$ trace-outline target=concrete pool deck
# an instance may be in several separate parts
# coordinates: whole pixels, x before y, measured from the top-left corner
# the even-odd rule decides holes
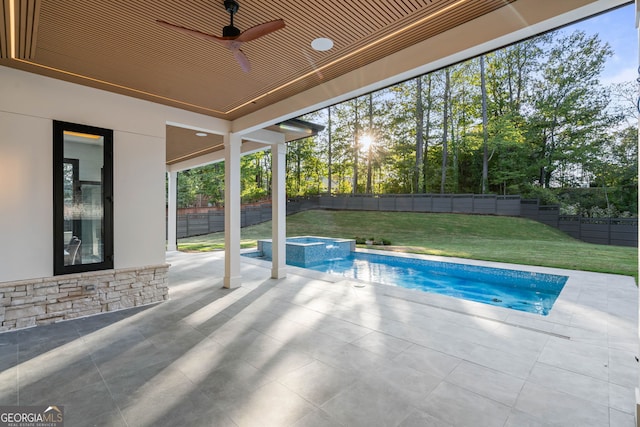
[[[570,277],[548,317],[385,285],[367,284],[292,267],[286,279],[269,279],[271,263],[243,257],[241,267],[243,286],[234,290],[222,289],[224,254],[220,252],[197,254],[169,253],[170,300],[163,303],[30,329],[0,334],[0,405],[64,405],[66,425],[71,426],[587,426],[635,426],[635,388],[638,384],[638,291],[631,277],[463,260],[467,263],[569,275]]]

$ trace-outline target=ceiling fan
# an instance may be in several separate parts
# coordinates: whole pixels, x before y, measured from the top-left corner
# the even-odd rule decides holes
[[[239,3],[235,0],[224,0],[224,6],[230,17],[230,25],[223,27],[222,37],[209,34],[177,25],[160,20],[155,21],[164,27],[168,28],[209,41],[215,41],[230,50],[244,72],[250,72],[250,64],[248,59],[244,52],[240,49],[243,43],[251,41],[285,27],[284,19],[280,19],[260,24],[241,32],[233,23],[233,18],[239,7]]]

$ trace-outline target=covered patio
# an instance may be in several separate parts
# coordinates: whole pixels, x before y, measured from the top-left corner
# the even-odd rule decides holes
[[[242,288],[226,289],[215,273],[223,268],[223,252],[196,254],[168,252],[171,299],[164,303],[3,334],[0,343],[0,401],[7,405],[64,405],[67,425],[149,426],[153,425],[226,426],[579,426],[634,426],[634,388],[637,383],[637,288],[630,277],[489,263],[478,264],[564,274],[571,276],[549,316],[545,317],[417,291],[367,283],[363,288],[337,277],[291,267],[285,279],[268,279],[271,263],[243,257],[241,264]]]
[[[550,316],[542,317],[389,286],[364,285],[285,266],[285,155],[287,136],[281,125],[304,114],[449,65],[626,3],[622,0],[547,0],[427,1],[361,2],[345,11],[341,0],[319,9],[317,1],[245,2],[237,23],[243,30],[282,17],[288,26],[245,48],[254,72],[242,72],[230,51],[157,24],[159,20],[214,33],[228,23],[222,2],[194,0],[190,5],[170,1],[117,3],[91,0],[4,0],[0,12],[0,231],[7,244],[0,246],[0,405],[63,405],[68,426],[211,426],[412,426],[635,425],[638,372],[638,292],[632,278],[570,271],[571,277]],[[63,258],[64,215],[53,216],[64,200],[60,177],[54,174],[68,160],[54,144],[54,123],[89,126],[104,137],[104,166],[95,170],[114,169],[109,183],[102,177],[81,180],[108,187],[109,192],[96,192],[111,208],[101,264],[65,265]],[[176,252],[175,208],[177,172],[220,160],[225,160],[225,253],[189,254]],[[242,258],[240,247],[240,155],[259,149],[273,150],[273,263]],[[328,34],[336,42],[334,51],[311,51],[311,40]]]

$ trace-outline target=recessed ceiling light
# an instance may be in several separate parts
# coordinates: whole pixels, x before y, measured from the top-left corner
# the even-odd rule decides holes
[[[204,137],[207,136],[207,133],[202,132],[198,132],[197,131],[196,136],[200,137]]]
[[[311,43],[312,48],[317,51],[325,51],[329,50],[333,47],[333,43],[334,44],[332,40],[328,38],[315,38]]]

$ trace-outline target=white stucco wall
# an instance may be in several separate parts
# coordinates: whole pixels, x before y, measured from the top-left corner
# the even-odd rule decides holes
[[[6,112],[4,91],[0,91],[0,178],[0,257],[0,282],[31,277],[42,277],[52,275],[53,253],[53,239],[52,160],[53,150],[51,121],[41,118]]]
[[[228,123],[209,117],[165,106],[0,66],[0,282],[53,276],[52,119],[106,128],[114,130],[114,265],[116,269],[165,263],[165,131],[167,122],[177,123],[219,131],[228,129]]]

